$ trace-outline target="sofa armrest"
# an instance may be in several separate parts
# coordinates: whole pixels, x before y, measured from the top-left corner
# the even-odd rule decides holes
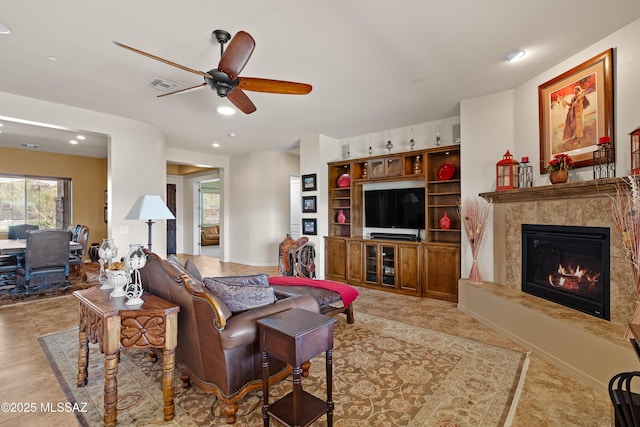
[[[258,339],[258,333],[257,320],[275,314],[294,308],[301,308],[312,312],[319,313],[319,307],[317,302],[314,298],[307,295],[300,295],[293,297],[287,298],[268,305],[249,310],[240,314],[235,315],[228,319],[225,328],[221,333],[221,343],[224,349],[229,349],[255,343]]]

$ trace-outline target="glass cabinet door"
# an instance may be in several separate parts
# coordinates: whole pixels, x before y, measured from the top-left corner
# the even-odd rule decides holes
[[[381,285],[395,287],[395,246],[381,246],[382,281]]]
[[[376,284],[378,275],[377,272],[377,245],[365,245],[365,281],[371,283]]]

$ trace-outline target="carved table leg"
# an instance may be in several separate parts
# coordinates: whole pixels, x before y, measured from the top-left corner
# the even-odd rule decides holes
[[[105,354],[104,371],[105,378],[104,393],[104,427],[115,427],[117,420],[117,377],[120,341],[120,316],[111,316],[104,319],[103,326],[103,349]]]
[[[78,361],[78,367],[77,386],[82,387],[86,385],[88,376],[87,368],[88,364],[88,356],[89,352],[88,339],[85,331],[80,330],[78,336],[79,340]]]
[[[105,374],[104,397],[104,426],[115,426],[117,417],[117,410],[116,406],[117,400],[117,381],[118,359],[117,354],[105,354],[105,365],[104,370]]]
[[[174,387],[175,349],[163,349],[163,396],[164,404],[163,408],[164,414],[164,420],[167,421],[173,420],[175,415],[174,400]]]

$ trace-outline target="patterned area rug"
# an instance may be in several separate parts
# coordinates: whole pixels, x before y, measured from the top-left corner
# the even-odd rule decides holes
[[[336,322],[334,352],[334,425],[339,426],[501,426],[505,424],[526,362],[526,354],[493,346],[365,313],[359,313],[355,324],[349,325],[341,318]],[[214,404],[214,414],[209,410],[216,399],[196,388],[182,389],[178,372],[176,376],[176,417],[171,424],[162,420],[161,362],[151,364],[144,350],[127,350],[122,352],[118,373],[118,424],[125,425],[221,426],[226,423],[219,404]],[[76,387],[77,365],[77,328],[40,337],[40,342],[70,402],[86,402],[88,411],[81,415],[80,424],[92,426],[102,424],[103,404],[103,357],[96,345],[90,345],[89,384],[81,389]],[[261,393],[256,391],[241,403],[236,426],[262,426]],[[326,398],[324,360],[323,355],[313,359],[310,376],[302,379],[303,389],[322,398]],[[270,389],[273,401],[291,391],[291,377]],[[326,426],[326,416],[314,425]]]
[[[20,293],[10,293],[14,286],[6,286],[0,289],[0,306],[8,305],[26,302],[31,302],[73,293],[73,291],[84,289],[99,284],[98,278],[100,266],[97,262],[85,263],[85,270],[87,274],[87,282],[83,281],[78,275],[71,274],[69,278],[70,286],[66,294],[62,285],[51,286],[43,289],[31,289],[29,298],[25,299],[24,295]]]

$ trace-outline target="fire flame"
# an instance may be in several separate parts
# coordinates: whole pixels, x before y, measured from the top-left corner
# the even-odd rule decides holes
[[[583,269],[578,265],[575,269],[570,266],[567,268],[559,264],[557,272],[549,274],[548,279],[549,285],[556,288],[563,288],[573,290],[578,290],[580,283],[586,284],[589,288],[596,284],[601,274],[600,272],[592,272]]]

